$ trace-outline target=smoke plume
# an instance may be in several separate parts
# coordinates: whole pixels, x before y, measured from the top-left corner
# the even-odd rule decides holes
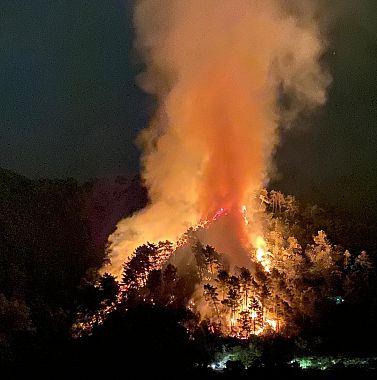
[[[135,3],[134,20],[137,38],[136,46],[146,65],[146,69],[139,79],[140,86],[147,92],[157,97],[158,109],[149,127],[140,134],[139,141],[143,148],[142,175],[149,192],[150,202],[148,207],[131,217],[120,221],[115,232],[109,237],[110,247],[111,271],[118,275],[122,264],[137,246],[147,241],[174,240],[200,220],[213,216],[220,207],[230,211],[238,210],[249,201],[250,195],[266,183],[274,150],[279,141],[278,126],[283,123],[287,125],[298,115],[325,102],[329,76],[319,63],[326,45],[319,29],[317,10],[308,1],[255,0],[140,0]],[[239,236],[241,229],[237,224],[242,223],[242,218],[234,218],[232,235]],[[280,101],[282,94],[289,99],[289,107],[282,107]]]

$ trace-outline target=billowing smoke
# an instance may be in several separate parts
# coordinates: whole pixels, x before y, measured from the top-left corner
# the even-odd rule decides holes
[[[156,96],[158,109],[149,127],[141,133],[139,140],[144,152],[142,158],[143,178],[148,189],[151,202],[149,206],[132,217],[120,221],[115,232],[109,237],[110,247],[111,271],[118,275],[122,264],[137,246],[148,241],[174,240],[200,220],[211,217],[221,208],[233,212],[249,202],[250,195],[267,181],[273,152],[279,140],[278,127],[280,123],[289,124],[299,113],[325,103],[329,77],[320,62],[325,46],[318,24],[316,10],[307,1],[255,0],[138,0],[135,5],[134,21],[137,35],[136,45],[146,65],[146,70],[139,78],[140,85],[147,92]],[[240,236],[242,218],[234,218],[229,234]],[[289,101],[289,107],[281,107],[282,93]]]

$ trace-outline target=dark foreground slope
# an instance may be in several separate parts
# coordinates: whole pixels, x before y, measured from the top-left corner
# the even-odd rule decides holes
[[[137,179],[121,179],[94,181],[82,185],[71,179],[59,180],[44,179],[33,181],[9,171],[0,169],[0,363],[7,364],[18,362],[38,360],[60,348],[70,337],[70,329],[79,298],[80,283],[90,270],[99,268],[104,262],[106,237],[113,230],[117,220],[128,215],[144,205],[146,201],[145,192]]]

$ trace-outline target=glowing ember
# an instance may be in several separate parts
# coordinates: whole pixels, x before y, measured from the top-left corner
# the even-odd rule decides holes
[[[216,213],[213,217],[212,220],[214,221],[221,217],[222,215],[226,214],[224,208],[221,207]]]

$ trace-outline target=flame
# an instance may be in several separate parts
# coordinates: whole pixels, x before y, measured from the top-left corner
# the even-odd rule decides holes
[[[277,325],[278,325],[276,320],[268,319],[266,319],[266,323],[270,325],[273,330],[277,331]]]
[[[119,222],[116,229],[109,237],[109,268],[106,264],[101,271],[120,275],[126,262],[138,246],[147,242],[172,241],[173,252],[187,243],[186,229],[203,230],[205,236],[213,222],[226,215],[222,229],[216,230],[221,252],[229,256],[230,265],[251,266],[249,247],[255,247],[255,258],[267,273],[271,271],[271,255],[262,236],[253,237],[261,232],[245,205],[251,194],[264,184],[279,138],[278,129],[281,124],[287,124],[305,109],[311,109],[324,103],[330,78],[320,65],[324,46],[317,19],[316,7],[290,6],[290,1],[261,0],[139,0],[135,2],[134,22],[136,37],[135,44],[145,64],[145,72],[139,76],[139,83],[146,92],[157,99],[156,112],[149,127],[140,134],[138,142],[143,149],[141,175],[147,189],[150,201],[146,208]],[[290,95],[290,109],[278,106],[282,91]],[[153,269],[160,267],[166,256]]]
[[[226,216],[226,212],[224,208],[222,206],[215,214],[212,219],[214,221],[221,217],[221,216],[225,214]]]
[[[233,219],[237,224],[230,233],[238,234],[237,238],[243,239],[242,227],[252,224],[243,205],[265,181],[279,137],[278,130],[281,121],[291,121],[305,109],[311,109],[324,103],[330,78],[321,66],[324,39],[320,32],[314,7],[289,6],[290,1],[260,0],[139,0],[135,2],[134,22],[136,37],[135,44],[145,64],[145,72],[139,76],[139,83],[146,92],[157,98],[156,111],[149,127],[141,132],[137,142],[143,150],[141,166],[143,170],[141,176],[148,190],[150,202],[145,209],[119,222],[115,231],[109,238],[110,268],[105,266],[102,270],[120,276],[123,264],[138,246],[146,242],[173,241],[203,218],[207,219],[221,207],[230,213],[239,214],[240,208],[243,218]],[[278,106],[282,90],[292,96],[289,108]],[[236,254],[236,265],[240,261]]]
[[[236,310],[233,316],[228,319],[228,326],[230,333],[229,335],[235,337],[239,339],[248,339],[252,335],[262,335],[271,330],[278,332],[282,325],[281,319],[278,320],[277,316],[275,314],[265,311],[266,315],[261,318],[255,309],[252,309],[251,302],[248,302],[243,309],[242,306]],[[247,312],[249,311],[248,319],[252,327],[248,333],[242,330],[240,321],[242,313]]]
[[[269,310],[264,309],[261,301],[258,299],[259,305],[256,310],[251,298],[243,298],[238,308],[224,317],[224,322],[223,326],[228,326],[221,332],[238,339],[247,339],[253,335],[262,335],[271,330],[279,332],[282,322]],[[80,316],[75,326],[74,335],[79,336],[85,332],[90,332],[94,325],[102,324],[105,319],[107,314],[113,311],[122,301],[122,295],[128,292],[128,287],[123,284],[117,300],[110,305],[106,305],[100,312],[88,317]],[[203,220],[191,228],[194,232],[200,229],[207,230],[211,225],[220,219],[229,215],[245,221],[244,227],[246,228],[248,224],[248,210],[245,204],[236,212],[232,212],[224,207],[220,207],[213,216]],[[250,235],[246,234],[246,238],[251,242],[255,249],[255,258],[262,266],[267,273],[271,272],[272,264],[271,259],[272,255],[267,249],[267,244],[264,238],[260,234],[254,238]],[[151,269],[161,269],[173,252],[189,243],[187,234],[183,234],[174,242],[170,246],[166,247],[162,245],[159,250],[158,258]],[[243,313],[247,313],[247,317],[251,327],[250,331],[246,332],[242,328],[241,321],[243,317]],[[188,309],[192,311],[199,311],[196,304],[192,298],[187,305]],[[210,282],[214,279],[212,275],[203,277],[204,282]],[[137,285],[141,288],[145,285],[145,278],[139,280]],[[218,331],[218,325],[209,326],[212,332]],[[258,310],[263,310],[263,318]],[[153,299],[150,301],[155,304]]]
[[[248,225],[249,223],[249,221],[247,217],[247,209],[246,205],[243,205],[241,209],[241,213],[245,223],[245,225]]]
[[[272,256],[271,252],[266,251],[267,248],[265,240],[260,236],[258,236],[255,241],[256,253],[256,259],[263,267],[266,272],[270,273],[271,269],[271,261],[270,257]]]

